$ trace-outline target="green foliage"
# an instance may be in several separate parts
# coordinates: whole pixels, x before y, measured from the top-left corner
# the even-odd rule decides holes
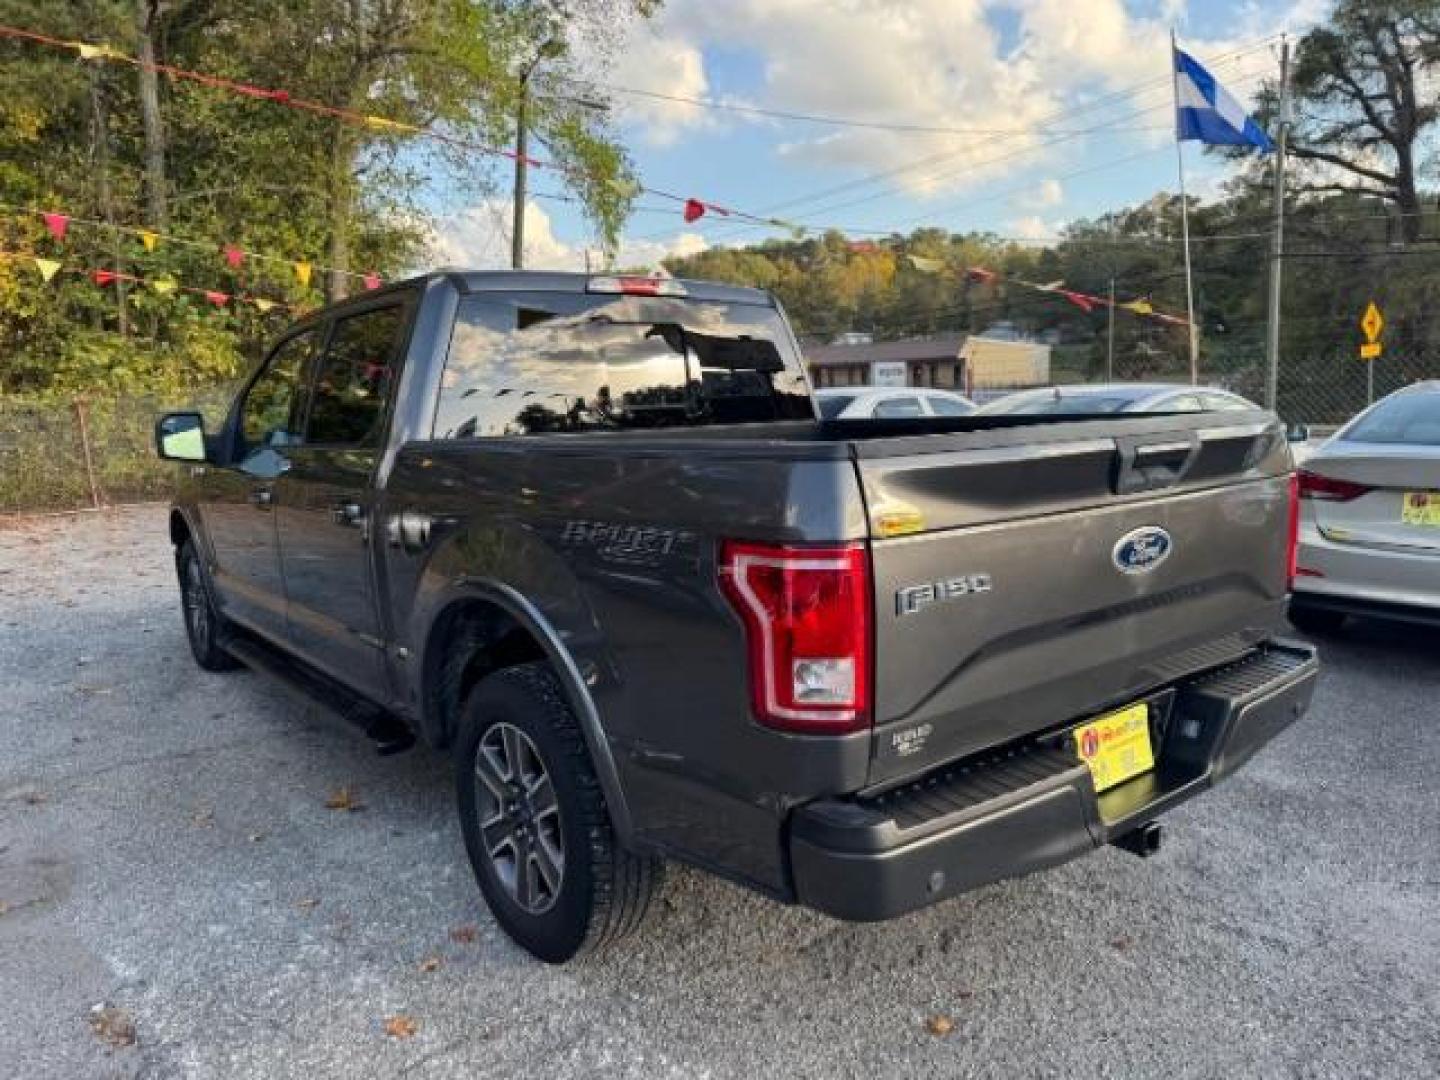
[[[359,275],[372,270],[391,280],[423,261],[430,193],[438,188],[462,199],[508,182],[508,161],[459,144],[511,145],[519,88],[516,75],[552,37],[587,37],[654,8],[647,0],[593,0],[589,3],[517,4],[502,0],[168,0],[0,0],[0,21],[60,38],[104,44],[125,55],[138,55],[147,41],[161,62],[420,127],[455,141],[415,138],[378,125],[364,126],[179,79],[158,79],[159,137],[144,125],[145,77],[135,66],[10,39],[0,41],[0,260],[0,395],[122,390],[168,394],[233,378],[295,313],[360,288]],[[534,102],[530,122],[551,156],[571,169],[572,184],[603,243],[613,244],[629,207],[630,163],[599,114],[547,97]],[[129,283],[95,284],[92,269],[277,302],[268,314],[245,302],[218,308],[199,295]],[[74,223],[62,242],[51,237],[33,211],[52,209],[102,225]],[[150,252],[131,230],[145,227],[206,242],[191,245],[163,240]],[[219,253],[223,243],[279,257],[228,266]],[[547,54],[541,72],[558,87],[568,74],[569,57]],[[34,266],[33,257],[62,261],[65,269],[47,284]],[[148,177],[161,176],[163,221],[146,199]],[[308,260],[315,268],[308,288],[298,281],[290,260]],[[326,275],[323,265],[351,272]]]

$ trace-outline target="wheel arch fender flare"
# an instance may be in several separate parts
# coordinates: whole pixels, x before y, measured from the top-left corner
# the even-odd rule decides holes
[[[517,588],[492,578],[467,576],[459,581],[443,603],[435,607],[435,620],[456,601],[481,600],[500,608],[537,642],[560,682],[568,703],[576,716],[605,799],[612,826],[619,841],[629,848],[634,838],[634,827],[612,748],[601,721],[599,711],[582,672],[558,630],[539,608]],[[422,657],[422,671],[428,660]]]

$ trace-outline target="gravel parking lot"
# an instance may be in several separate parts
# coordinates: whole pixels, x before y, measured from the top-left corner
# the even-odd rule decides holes
[[[385,759],[326,711],[303,707],[252,674],[208,675],[193,666],[185,644],[160,506],[104,514],[0,523],[0,1003],[0,1076],[890,1076],[1437,1076],[1440,1067],[1440,635],[1365,623],[1323,646],[1327,666],[1313,712],[1226,786],[1170,815],[1167,848],[1148,863],[1110,849],[1051,873],[1000,885],[891,924],[855,926],[773,904],[695,872],[673,869],[659,916],[625,952],[559,970],[526,957],[493,926],[474,888],[453,814],[447,759],[424,749]]]

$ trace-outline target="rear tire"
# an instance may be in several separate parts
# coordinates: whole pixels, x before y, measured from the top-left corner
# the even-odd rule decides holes
[[[1341,630],[1348,618],[1347,613],[1298,603],[1292,600],[1288,610],[1288,619],[1294,627],[1308,634],[1324,636],[1334,634]]]
[[[188,641],[195,660],[202,669],[215,672],[236,670],[241,665],[219,644],[225,624],[215,607],[205,579],[204,571],[193,541],[186,538],[177,550],[176,559],[181,592],[182,606]]]
[[[619,846],[579,725],[551,668],[541,661],[505,668],[481,680],[465,702],[456,747],[456,784],[462,831],[476,880],[498,924],[522,947],[544,962],[556,964],[608,947],[639,928],[661,883],[662,865],[658,859],[634,855]]]

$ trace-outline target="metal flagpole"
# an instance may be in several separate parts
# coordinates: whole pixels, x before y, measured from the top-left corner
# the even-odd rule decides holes
[[[1280,76],[1280,93],[1274,179],[1274,226],[1272,239],[1266,357],[1265,407],[1273,412],[1277,409],[1280,341],[1284,214],[1284,190],[1288,129],[1290,122],[1289,41],[1282,36]]]
[[[1172,87],[1175,104],[1176,146],[1179,191],[1182,213],[1182,236],[1186,289],[1191,385],[1198,385],[1199,349],[1199,337],[1195,317],[1193,283],[1188,222],[1188,209],[1184,178],[1184,161],[1180,134],[1178,65],[1177,60],[1178,47],[1173,27],[1171,32],[1172,54]]]

